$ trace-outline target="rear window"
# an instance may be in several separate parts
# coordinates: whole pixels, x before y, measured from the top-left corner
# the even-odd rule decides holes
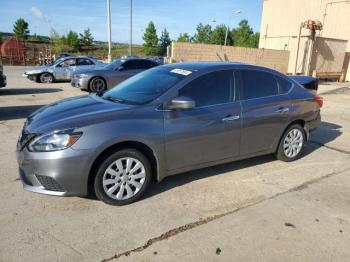
[[[259,98],[277,95],[279,94],[277,81],[274,75],[266,72],[254,70],[242,70],[241,73],[243,83],[242,98],[245,99],[250,99]]]

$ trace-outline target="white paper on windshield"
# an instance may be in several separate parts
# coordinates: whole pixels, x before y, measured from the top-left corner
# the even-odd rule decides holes
[[[187,70],[181,69],[174,69],[170,72],[174,73],[179,74],[186,76],[190,75],[192,72]]]

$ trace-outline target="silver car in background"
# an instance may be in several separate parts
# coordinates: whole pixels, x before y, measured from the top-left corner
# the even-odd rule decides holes
[[[103,67],[105,64],[101,62],[94,58],[85,56],[69,56],[63,57],[58,59],[51,64],[34,68],[26,71],[23,76],[31,80],[35,81],[39,83],[51,83],[57,81],[70,81],[72,76],[73,72],[80,69],[90,69],[96,67]]]
[[[93,92],[99,92],[104,91],[113,87],[119,83],[131,77],[148,69],[155,67],[159,65],[158,63],[150,59],[137,58],[132,58],[117,60],[103,67],[86,69],[86,68],[74,72],[71,83],[72,86],[79,88],[86,91]]]

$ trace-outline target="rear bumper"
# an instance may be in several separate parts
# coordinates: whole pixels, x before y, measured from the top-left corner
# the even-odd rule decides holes
[[[6,77],[2,76],[4,77],[0,77],[0,87],[4,87],[8,84],[7,83]]]
[[[90,152],[87,150],[78,150],[68,149],[56,152],[38,153],[29,152],[25,147],[22,151],[17,151],[17,159],[19,167],[19,175],[22,181],[23,187],[26,190],[33,192],[59,196],[83,196],[88,194],[88,179],[90,168],[89,160]]]
[[[307,135],[307,139],[309,139],[309,134],[313,131],[320,125],[321,121],[321,116],[320,112],[319,112],[316,118],[310,121],[306,122],[304,128]]]

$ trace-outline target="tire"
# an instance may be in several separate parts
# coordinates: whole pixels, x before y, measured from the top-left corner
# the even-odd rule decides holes
[[[298,124],[296,124],[287,128],[282,137],[275,155],[277,159],[286,162],[291,162],[296,160],[299,159],[303,152],[304,147],[306,140],[306,135],[304,130],[302,126]]]
[[[52,74],[50,73],[42,73],[39,77],[40,83],[52,83],[54,82],[54,78]]]
[[[92,79],[89,84],[89,92],[94,92],[94,93],[98,92],[102,92],[106,90],[107,88],[107,87],[106,83],[104,79],[100,77],[96,77]]]
[[[135,202],[141,197],[148,187],[150,183],[152,175],[152,169],[149,160],[140,152],[134,149],[124,149],[113,154],[106,158],[98,167],[94,181],[94,190],[97,198],[107,204],[118,206],[129,204]],[[128,167],[128,163],[131,165]]]

